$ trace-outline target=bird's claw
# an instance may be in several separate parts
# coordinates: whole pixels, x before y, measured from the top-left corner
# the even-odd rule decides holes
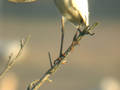
[[[94,33],[92,33],[88,31],[88,32],[85,33],[89,35],[92,36],[96,34]]]

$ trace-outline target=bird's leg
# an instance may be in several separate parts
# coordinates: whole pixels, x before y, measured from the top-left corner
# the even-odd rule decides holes
[[[80,35],[83,35],[84,33],[84,29],[83,31],[81,26],[80,24],[77,28],[76,34],[75,34],[74,38],[76,38]]]
[[[60,56],[66,56],[64,55],[63,54],[63,49],[64,37],[64,26],[65,20],[64,22],[64,17],[62,15],[61,23],[62,27],[61,28],[61,34],[62,32],[61,38],[61,42],[60,51],[60,55],[58,56],[62,57]],[[68,61],[64,60],[66,61],[62,62],[62,64],[64,64]],[[58,59],[60,60],[62,59]]]
[[[61,56],[63,51],[63,47],[64,37],[64,17],[62,15],[61,23],[62,27],[61,28],[61,34],[62,32],[61,37],[61,41],[60,52],[59,56]]]
[[[51,69],[53,66],[51,56],[49,51],[48,53],[49,58]]]
[[[62,32],[61,37],[61,42],[60,49],[59,58],[53,62],[55,63],[53,64],[59,63],[61,60],[62,55],[64,58],[65,55],[63,53],[63,48],[64,36],[64,17],[62,15],[61,24],[61,34]]]
[[[78,41],[77,39],[82,32],[80,28],[80,27],[81,26],[77,27],[77,30],[73,38],[72,46],[71,51],[73,51],[74,47],[73,46],[80,43]]]

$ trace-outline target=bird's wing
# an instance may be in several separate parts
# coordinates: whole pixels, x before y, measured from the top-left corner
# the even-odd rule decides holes
[[[78,9],[78,11],[82,17],[84,21],[85,21],[87,26],[89,25],[89,17],[88,4],[88,0],[72,0],[72,5],[73,3],[74,9],[75,7],[77,11]]]

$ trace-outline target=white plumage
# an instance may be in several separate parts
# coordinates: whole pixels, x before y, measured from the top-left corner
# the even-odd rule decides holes
[[[89,17],[88,4],[88,0],[54,0],[55,3],[59,10],[62,15],[63,16],[68,20],[73,23],[73,24],[78,26],[79,25],[84,25],[88,26],[89,24]]]

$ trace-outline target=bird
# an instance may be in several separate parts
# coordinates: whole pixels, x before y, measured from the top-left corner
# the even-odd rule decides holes
[[[62,33],[61,40],[60,55],[61,57],[62,53],[64,36],[64,28],[65,20],[69,21],[76,27],[79,32],[81,32],[81,28],[88,27],[89,25],[89,12],[88,7],[89,9],[88,4],[88,0],[54,0],[54,2],[55,4],[62,16],[61,21],[62,27],[61,29]]]
[[[54,0],[54,2],[59,11],[62,15],[62,19],[65,19],[69,21],[77,27],[82,26],[88,26],[89,24],[89,12],[88,7],[89,9],[88,4],[88,0]]]

